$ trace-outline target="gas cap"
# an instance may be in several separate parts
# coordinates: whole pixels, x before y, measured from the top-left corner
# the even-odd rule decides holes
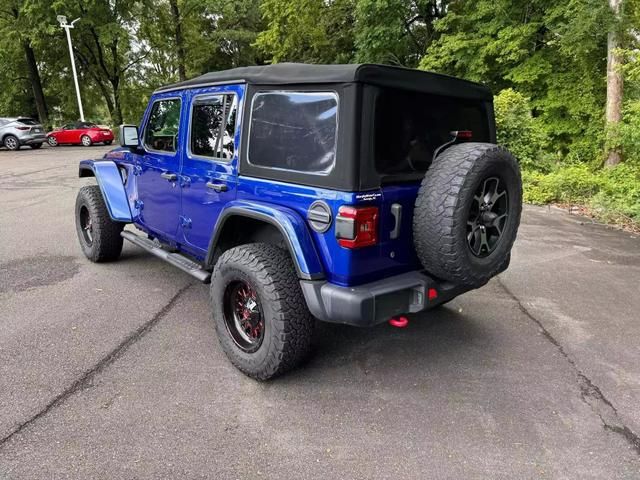
[[[307,215],[308,222],[313,230],[319,233],[324,233],[330,228],[332,220],[332,216],[330,208],[327,203],[321,200],[316,200],[309,208]]]

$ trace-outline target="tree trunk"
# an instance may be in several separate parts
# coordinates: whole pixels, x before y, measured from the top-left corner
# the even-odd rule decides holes
[[[22,41],[28,70],[29,78],[33,93],[39,120],[42,125],[48,125],[48,111],[44,95],[40,76],[36,61],[34,52],[28,39]]]
[[[114,87],[114,111],[112,114],[112,118],[115,124],[119,126],[123,123],[123,119],[122,110],[121,106],[120,93],[118,89]]]
[[[612,31],[609,32],[608,36],[607,79],[606,118],[607,132],[616,132],[617,127],[622,119],[623,81],[623,77],[621,69],[622,63],[622,59],[620,55],[616,50],[620,47],[618,25],[622,0],[609,0],[610,6],[615,16],[616,20]],[[618,145],[607,146],[608,150],[605,165],[609,167],[615,166],[622,161],[622,157],[620,149]]]
[[[186,69],[184,61],[185,57],[184,37],[182,32],[181,15],[178,4],[178,0],[169,0],[174,26],[174,37],[176,45],[176,50],[178,61],[178,72],[180,81],[186,81]]]

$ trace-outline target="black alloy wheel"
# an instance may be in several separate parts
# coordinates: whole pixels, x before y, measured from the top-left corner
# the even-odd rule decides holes
[[[484,179],[475,192],[467,221],[467,240],[468,246],[473,255],[482,258],[491,254],[500,242],[508,220],[509,203],[508,192],[505,184],[497,175]]]
[[[91,216],[89,211],[86,206],[82,206],[79,213],[79,220],[83,238],[89,248],[93,243],[93,224]]]

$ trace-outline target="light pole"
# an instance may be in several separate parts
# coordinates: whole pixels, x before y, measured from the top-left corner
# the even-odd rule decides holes
[[[74,80],[80,116],[80,120],[83,122],[85,121],[79,86],[76,69],[74,56],[72,46],[72,42],[70,33],[70,29],[75,27],[74,25],[80,18],[74,20],[69,24],[65,15],[58,15],[57,18],[60,24],[61,28],[65,29],[67,37],[72,69]]]

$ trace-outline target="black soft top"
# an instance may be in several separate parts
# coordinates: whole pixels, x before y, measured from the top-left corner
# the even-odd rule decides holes
[[[192,79],[160,88],[155,92],[166,92],[216,84],[235,83],[246,83],[260,85],[339,84],[357,82],[386,87],[390,87],[456,97],[492,101],[491,91],[483,85],[442,74],[386,65],[368,64],[315,65],[295,63],[280,63],[266,66],[249,66],[208,73]]]

